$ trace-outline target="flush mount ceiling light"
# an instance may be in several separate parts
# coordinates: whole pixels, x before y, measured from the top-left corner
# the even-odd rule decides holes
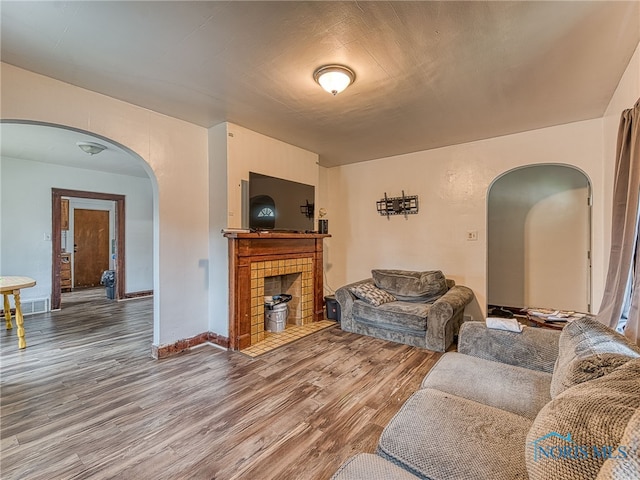
[[[314,72],[314,79],[323,89],[335,96],[336,95],[344,90],[355,81],[355,73],[348,67],[340,65],[328,65],[321,67]]]
[[[90,155],[94,155],[99,153],[108,148],[103,145],[97,143],[89,142],[77,142],[76,145],[82,150],[86,153]]]

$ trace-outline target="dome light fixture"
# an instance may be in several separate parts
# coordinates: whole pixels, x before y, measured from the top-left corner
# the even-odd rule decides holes
[[[327,65],[319,68],[314,72],[314,79],[324,90],[334,95],[334,96],[343,91],[355,81],[355,73],[348,67],[341,65]]]
[[[103,145],[97,143],[91,142],[77,142],[76,145],[87,154],[92,155],[98,154],[107,149],[107,147]]]

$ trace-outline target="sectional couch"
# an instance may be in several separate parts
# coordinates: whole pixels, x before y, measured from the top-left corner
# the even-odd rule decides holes
[[[333,476],[333,480],[492,479],[580,480],[595,479],[637,480],[640,476],[640,348],[589,316],[569,324],[560,332],[548,329],[525,327],[521,333],[490,329],[482,322],[466,322],[461,327],[457,352],[445,353],[425,378],[420,389],[409,398],[382,433],[375,454],[361,453],[348,460]]]

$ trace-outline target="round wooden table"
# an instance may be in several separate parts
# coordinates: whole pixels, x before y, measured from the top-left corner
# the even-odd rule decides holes
[[[15,276],[2,276],[0,279],[0,292],[4,297],[4,309],[6,324],[6,329],[9,330],[13,328],[10,308],[9,295],[14,295],[15,311],[19,349],[25,349],[26,345],[24,325],[24,320],[20,303],[20,290],[24,288],[28,288],[32,287],[36,284],[35,280],[29,277]]]

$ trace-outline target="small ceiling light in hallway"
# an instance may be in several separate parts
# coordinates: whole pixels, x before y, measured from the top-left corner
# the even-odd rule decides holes
[[[86,153],[90,155],[94,155],[100,153],[108,147],[97,143],[89,142],[77,142],[76,145],[82,150]]]

